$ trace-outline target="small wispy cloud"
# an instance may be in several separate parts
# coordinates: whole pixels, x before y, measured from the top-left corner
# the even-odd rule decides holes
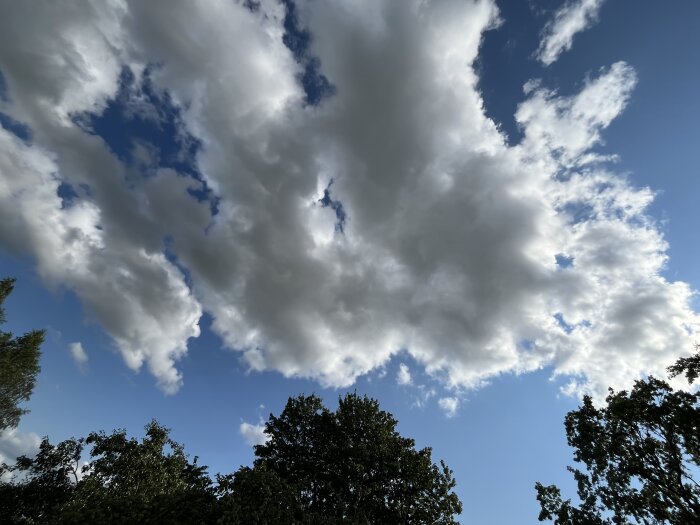
[[[269,435],[265,433],[265,427],[264,423],[254,424],[242,422],[239,428],[239,432],[250,446],[261,445],[265,443],[269,439]]]
[[[409,369],[407,365],[402,362],[399,366],[399,371],[398,371],[396,380],[399,385],[408,385],[412,384],[412,377]]]
[[[545,65],[549,65],[556,61],[561,54],[572,47],[574,36],[590,27],[597,21],[599,12],[604,0],[575,0],[565,4],[557,10],[553,17],[545,26],[537,53],[537,58]]]
[[[83,347],[81,342],[74,342],[69,344],[69,348],[72,358],[78,367],[82,370],[84,369],[88,362],[88,356]]]
[[[428,401],[436,395],[436,389],[427,387],[424,385],[417,385],[418,393],[417,397],[414,398],[413,406],[421,409],[425,407]]]
[[[456,414],[459,407],[459,400],[455,397],[445,397],[438,400],[438,404],[445,413],[448,418],[454,417]]]

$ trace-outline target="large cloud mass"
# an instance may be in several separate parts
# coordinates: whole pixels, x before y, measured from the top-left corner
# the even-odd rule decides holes
[[[631,66],[621,62],[602,70],[577,93],[566,97],[532,80],[516,115],[525,138],[511,148],[484,111],[473,66],[484,31],[496,24],[498,13],[493,1],[438,0],[297,2],[296,21],[312,36],[304,60],[311,56],[333,89],[319,106],[305,103],[302,59],[285,45],[285,7],[274,0],[251,3],[174,1],[167,4],[115,0],[77,5],[71,2],[0,2],[0,66],[8,90],[0,111],[31,128],[31,141],[0,130],[0,242],[6,249],[32,255],[46,281],[71,287],[110,334],[129,365],[137,370],[144,362],[166,391],[175,391],[183,380],[175,367],[205,310],[213,316],[215,332],[255,370],[274,369],[290,376],[312,377],[326,385],[345,386],[404,350],[452,387],[473,387],[501,372],[522,372],[553,364],[555,373],[572,376],[571,391],[621,386],[645,371],[657,372],[689,348],[699,320],[689,305],[692,289],[662,277],[667,245],[645,210],[654,196],[610,170],[595,150],[605,128],[625,107],[637,78]],[[178,135],[195,137],[201,145],[194,160],[197,176],[152,163],[160,144],[132,144],[142,163],[127,162],[81,122],[80,115],[102,113],[122,87],[123,71],[131,71],[137,83],[146,78],[180,108]],[[158,110],[136,95],[126,100],[129,111],[158,121]]]

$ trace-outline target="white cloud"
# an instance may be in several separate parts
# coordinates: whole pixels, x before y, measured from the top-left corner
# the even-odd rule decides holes
[[[525,91],[528,98],[519,105],[515,117],[517,122],[525,130],[525,138],[522,147],[530,155],[553,160],[567,168],[578,167],[601,160],[598,156],[591,156],[590,149],[601,142],[601,133],[624,109],[636,84],[636,74],[633,68],[624,62],[616,62],[609,68],[602,68],[599,76],[588,80],[580,92],[573,96],[567,97],[557,96],[556,92],[544,88],[536,81],[528,82]]]
[[[82,369],[86,365],[88,361],[88,356],[83,347],[81,342],[75,342],[69,344],[69,348],[71,356],[78,367]]]
[[[426,387],[425,385],[416,385],[416,395],[414,396],[413,405],[418,408],[423,408],[427,405],[428,401],[436,395],[437,391],[433,388]]]
[[[38,453],[42,440],[35,432],[23,432],[13,427],[13,429],[7,429],[0,434],[0,464],[4,463],[9,465],[13,465],[17,458],[21,456],[34,457]],[[90,462],[82,459],[79,459],[75,468],[75,474],[78,481],[84,477],[87,473],[82,471],[84,467],[90,467]],[[13,474],[6,471],[0,479],[0,481],[8,482],[11,481]]]
[[[242,422],[239,427],[239,431],[246,441],[250,446],[261,445],[267,442],[269,437],[265,432],[265,425],[262,423],[254,425],[246,422]]]
[[[545,65],[549,65],[556,61],[562,53],[571,49],[575,35],[587,29],[596,23],[600,9],[605,0],[570,0],[557,10],[542,32],[540,44],[536,57]]]
[[[181,378],[173,363],[186,352],[186,340],[199,334],[198,320],[202,310],[189,291],[176,267],[168,261],[157,244],[145,245],[136,230],[121,231],[119,221],[137,220],[128,208],[131,197],[123,193],[126,181],[109,189],[121,195],[127,210],[121,218],[110,217],[110,204],[83,199],[68,207],[63,207],[57,192],[60,181],[55,174],[61,170],[53,155],[37,146],[27,146],[3,129],[0,129],[0,171],[4,176],[0,180],[0,241],[3,245],[35,257],[40,274],[47,282],[72,288],[112,336],[129,367],[137,370],[145,361],[165,392],[173,392],[180,386]],[[92,191],[99,195],[99,173],[105,174],[111,166],[115,177],[120,171],[103,146],[77,130],[72,130],[60,139],[68,141],[65,153],[80,156],[80,162],[103,161],[102,167],[92,166],[84,176],[97,178]],[[163,174],[145,184],[162,192],[175,191],[179,181],[165,182]],[[103,195],[106,200],[114,197],[112,193]]]
[[[440,408],[444,411],[446,416],[450,418],[455,416],[459,407],[459,399],[452,397],[443,397],[438,400],[438,404]]]
[[[409,369],[407,365],[402,362],[399,366],[399,371],[398,371],[396,380],[399,385],[408,385],[412,384],[412,377]]]
[[[17,457],[24,455],[29,456],[35,455],[38,451],[41,440],[38,435],[32,432],[27,433],[19,431],[15,428],[7,429],[0,434],[0,464],[4,463],[9,465],[13,464]],[[0,481],[9,481],[10,474],[5,472],[5,479],[0,479]]]
[[[174,392],[183,382],[176,363],[186,353],[188,338],[198,336],[201,312],[211,313],[215,332],[255,370],[274,369],[289,377],[310,377],[327,386],[348,386],[359,376],[381,367],[402,350],[449,386],[478,387],[495,375],[553,366],[555,373],[576,378],[572,390],[603,392],[607,384],[624,385],[645,372],[659,373],[680,354],[691,350],[699,319],[690,307],[691,287],[662,277],[668,246],[646,210],[654,195],[608,169],[595,149],[611,121],[624,109],[637,79],[631,66],[620,62],[590,78],[578,93],[562,97],[554,89],[531,81],[515,117],[525,132],[521,144],[510,148],[484,110],[473,65],[484,31],[498,20],[492,0],[299,2],[299,18],[313,36],[310,49],[337,93],[318,107],[304,106],[298,65],[283,43],[283,6],[270,0],[254,13],[231,1],[196,3],[179,0],[163,5],[133,1],[100,3],[79,12],[60,2],[26,8],[23,3],[3,2],[0,23],[0,63],[12,102],[3,102],[0,110],[29,124],[34,134],[30,145],[0,129],[0,245],[33,258],[46,283],[70,287],[111,336],[130,368],[146,365],[165,391]],[[183,128],[203,142],[196,166],[219,198],[217,215],[187,192],[200,183],[163,168],[141,178],[118,160],[98,137],[86,133],[71,122],[71,113],[100,109],[116,91],[122,64],[139,74],[148,63],[162,64],[152,74],[154,89],[166,90],[183,109]],[[336,212],[318,203],[332,179],[331,194],[348,214],[343,234],[335,230]],[[56,194],[62,181],[72,184],[80,193],[67,207]],[[572,257],[571,267],[557,268],[555,255]]]

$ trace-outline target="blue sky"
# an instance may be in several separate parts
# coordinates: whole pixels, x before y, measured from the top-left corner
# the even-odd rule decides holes
[[[215,472],[229,472],[253,460],[250,439],[269,413],[278,413],[289,396],[316,391],[331,405],[346,390],[371,395],[398,418],[400,432],[429,447],[454,470],[467,524],[535,523],[534,481],[558,484],[571,495],[575,489],[564,467],[572,462],[563,431],[563,418],[584,391],[600,397],[609,384],[621,388],[691,351],[698,327],[694,292],[700,285],[697,266],[698,102],[694,93],[700,76],[697,2],[572,1],[296,2],[262,1],[252,10],[235,2],[173,3],[168,12],[137,2],[107,2],[89,7],[0,3],[0,274],[19,279],[7,305],[9,331],[47,328],[40,379],[19,430],[0,437],[0,455],[29,450],[43,434],[55,441],[97,429],[125,428],[137,435],[152,417],[172,428],[174,437]],[[71,356],[73,343],[80,343],[86,359]]]

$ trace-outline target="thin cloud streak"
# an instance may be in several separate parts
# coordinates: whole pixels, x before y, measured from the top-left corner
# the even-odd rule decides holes
[[[605,0],[571,0],[558,9],[542,31],[540,44],[537,53],[537,57],[544,65],[548,66],[555,62],[561,54],[571,49],[574,38],[577,34],[589,28],[597,22],[599,13]]]

